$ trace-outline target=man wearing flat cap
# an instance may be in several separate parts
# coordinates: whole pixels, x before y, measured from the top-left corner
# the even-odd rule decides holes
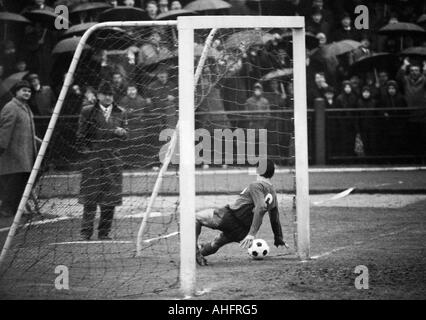
[[[89,240],[93,234],[93,229],[97,208],[100,207],[100,218],[98,228],[98,239],[103,240],[111,240],[110,235],[115,208],[122,204],[122,162],[120,158],[120,149],[125,148],[124,141],[128,135],[126,112],[114,103],[114,92],[110,82],[102,82],[98,88],[97,101],[94,105],[90,105],[83,108],[80,114],[77,136],[78,145],[82,155],[81,166],[81,178],[79,202],[84,206],[81,230],[82,240]]]
[[[11,217],[16,213],[21,198],[34,163],[37,153],[37,147],[36,143],[42,141],[36,137],[33,115],[28,105],[31,94],[30,84],[26,81],[19,81],[13,89],[14,96],[11,101],[6,104],[1,111],[0,116],[0,200],[2,201],[0,209],[0,217]]]

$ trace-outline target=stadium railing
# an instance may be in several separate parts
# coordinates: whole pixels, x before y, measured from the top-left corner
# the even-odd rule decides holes
[[[326,109],[322,103],[316,103],[313,108],[308,109],[309,160],[311,165],[362,164],[426,164],[426,149],[418,147],[426,143],[420,131],[425,126],[422,114],[426,108],[419,108],[331,109]],[[49,169],[56,171],[76,171],[70,163],[76,163],[78,158],[78,150],[71,149],[64,151],[64,147],[74,145],[71,141],[75,138],[78,125],[78,116],[74,115],[59,116],[58,129],[52,145],[49,149],[50,157]],[[290,128],[285,128],[292,122],[286,120],[293,118],[293,111],[289,109],[269,111],[267,119],[268,141],[272,145],[268,152],[280,165],[291,165]],[[196,124],[198,128],[203,127],[203,118],[215,117],[217,124],[228,121],[239,127],[247,128],[257,119],[261,120],[266,114],[262,111],[219,111],[214,112],[196,112],[197,119]],[[39,136],[43,136],[49,122],[50,116],[35,116],[36,131]],[[361,152],[355,152],[356,138],[358,132],[362,143]],[[144,164],[140,163],[136,166],[144,168]],[[61,144],[61,148],[54,147]]]

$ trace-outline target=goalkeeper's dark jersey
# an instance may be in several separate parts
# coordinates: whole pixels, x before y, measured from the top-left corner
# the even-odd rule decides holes
[[[240,241],[246,236],[250,229],[255,211],[263,212],[268,211],[278,215],[277,205],[278,205],[275,189],[268,179],[261,178],[256,181],[251,183],[248,187],[243,190],[235,202],[222,208],[216,210],[215,213],[221,220],[219,229],[235,241]]]
[[[251,205],[252,207],[265,205],[266,212],[276,207],[277,207],[277,198],[275,190],[272,184],[268,180],[264,179],[260,179],[256,181],[249,184],[250,185],[241,192],[239,196],[233,204],[229,205],[230,210],[237,210],[246,205]]]

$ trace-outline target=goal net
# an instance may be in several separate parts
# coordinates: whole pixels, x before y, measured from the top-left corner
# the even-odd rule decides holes
[[[180,21],[101,23],[74,41],[78,44],[75,54],[59,53],[54,56],[56,66],[51,77],[64,82],[52,119],[36,119],[38,135],[45,138],[28,186],[13,224],[0,228],[0,242],[3,248],[0,270],[0,298],[91,298],[170,297],[178,294],[180,288],[179,279],[186,278],[186,293],[193,291],[194,263],[192,255],[194,222],[191,212],[230,204],[235,198],[255,177],[252,170],[263,155],[273,159],[278,167],[274,182],[279,194],[281,218],[286,240],[295,250],[298,239],[292,200],[296,192],[296,159],[294,115],[295,93],[295,67],[294,38],[290,23],[252,27],[250,20],[237,27],[214,25],[192,29],[191,43],[182,40],[182,29],[177,28]],[[112,95],[114,107],[105,111],[99,105],[102,95]],[[188,146],[193,148],[195,170],[188,167]],[[234,247],[232,255],[233,259],[247,259],[246,253]],[[266,221],[260,233],[268,242],[272,240]],[[191,59],[182,59],[182,55],[189,47]],[[192,143],[187,134],[192,121]],[[126,130],[125,136],[116,131],[117,126]],[[213,232],[202,235],[208,238],[214,236]]]

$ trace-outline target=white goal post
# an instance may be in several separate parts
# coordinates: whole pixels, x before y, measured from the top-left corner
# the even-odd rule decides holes
[[[193,295],[195,288],[195,205],[195,170],[194,135],[195,130],[194,121],[195,117],[194,94],[194,30],[199,29],[228,28],[291,28],[293,32],[294,100],[295,154],[296,186],[297,236],[297,248],[299,257],[304,260],[308,259],[310,255],[309,202],[308,159],[307,109],[306,98],[305,25],[304,17],[270,16],[191,16],[178,18],[179,50],[179,115],[180,169],[179,173],[180,195],[180,230],[181,240],[180,244],[181,254],[181,287],[185,295]]]

